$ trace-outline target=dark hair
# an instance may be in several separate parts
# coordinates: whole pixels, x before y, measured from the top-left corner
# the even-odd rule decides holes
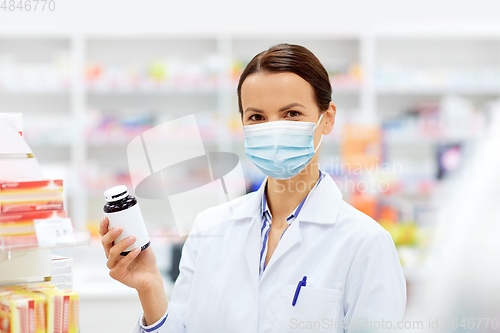
[[[260,72],[267,73],[291,72],[301,77],[309,83],[313,87],[315,100],[321,112],[328,109],[331,100],[332,90],[331,85],[327,71],[314,54],[306,48],[300,45],[283,43],[273,46],[258,54],[248,63],[240,77],[237,89],[239,112],[243,114],[241,98],[241,88],[244,81],[249,75]]]

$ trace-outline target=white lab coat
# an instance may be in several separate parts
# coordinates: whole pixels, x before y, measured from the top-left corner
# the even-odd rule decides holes
[[[326,175],[309,197],[297,219],[290,226],[280,241],[259,280],[259,259],[261,247],[260,233],[262,222],[260,208],[263,186],[257,191],[232,201],[230,210],[223,206],[213,207],[198,215],[195,225],[213,225],[198,233],[189,235],[183,248],[180,264],[180,273],[175,283],[169,304],[167,321],[158,332],[218,332],[252,333],[261,332],[354,332],[356,327],[360,329],[375,327],[373,320],[401,320],[405,311],[406,297],[406,285],[399,259],[391,235],[374,220],[343,201],[338,187],[330,176]],[[301,289],[295,306],[291,306],[297,283],[307,275],[307,285]],[[141,333],[139,320],[131,333]]]

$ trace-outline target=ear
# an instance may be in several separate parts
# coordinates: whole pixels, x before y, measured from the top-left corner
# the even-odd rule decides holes
[[[335,122],[336,111],[336,107],[333,102],[330,102],[329,108],[323,113],[324,123],[323,129],[322,132],[324,135],[328,135],[332,130]]]

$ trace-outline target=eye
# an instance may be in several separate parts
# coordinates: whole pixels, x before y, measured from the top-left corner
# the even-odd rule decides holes
[[[248,120],[253,121],[262,121],[264,119],[262,115],[258,114],[255,114],[251,115],[248,119]]]
[[[294,118],[299,116],[303,114],[302,113],[298,111],[292,110],[291,110],[287,112],[286,111],[285,118]]]

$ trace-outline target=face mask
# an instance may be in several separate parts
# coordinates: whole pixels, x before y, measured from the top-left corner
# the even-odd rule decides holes
[[[275,121],[252,125],[243,126],[245,134],[245,150],[246,154],[255,165],[263,172],[270,177],[277,179],[290,179],[299,173],[305,168],[321,145],[323,134],[317,148],[314,147],[314,131],[321,121],[323,113],[317,123],[296,121]]]

